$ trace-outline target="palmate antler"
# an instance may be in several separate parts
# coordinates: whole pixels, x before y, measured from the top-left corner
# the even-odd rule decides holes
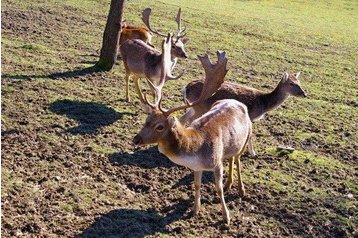
[[[179,8],[176,18],[176,21],[178,25],[178,31],[176,37],[177,39],[182,38],[186,35],[185,30],[186,30],[185,26],[184,28],[182,28],[181,17],[181,8]]]
[[[162,62],[162,71],[160,81],[157,86],[148,80],[148,83],[155,93],[155,100],[154,104],[148,102],[145,94],[143,97],[145,105],[146,104],[154,110],[159,110],[167,117],[174,112],[179,110],[183,110],[201,103],[214,94],[218,89],[224,81],[224,78],[228,70],[226,69],[227,63],[227,59],[224,51],[217,51],[218,60],[216,64],[212,64],[207,54],[203,56],[198,56],[198,58],[201,62],[206,74],[203,87],[200,95],[198,99],[191,103],[187,102],[187,105],[178,106],[166,110],[161,107],[162,93],[162,89],[164,85],[165,81],[166,73],[166,67],[168,67],[165,63],[165,61]],[[166,48],[167,45],[165,41],[163,41],[163,56],[165,60],[165,54],[169,49]]]
[[[151,14],[151,8],[147,8],[143,10],[142,15],[142,20],[148,29],[153,33],[161,36],[166,37],[166,35],[155,30],[154,30],[150,27],[149,18]]]
[[[140,93],[140,100],[145,104],[149,106],[152,110],[157,109],[160,107],[160,103],[162,96],[162,89],[166,80],[166,78],[168,74],[168,71],[171,75],[170,69],[171,61],[171,53],[170,55],[172,40],[172,34],[167,34],[169,35],[162,41],[162,45],[161,66],[161,74],[160,78],[159,83],[158,85],[154,85],[151,81],[147,79],[148,83],[155,95],[155,100],[154,104],[150,103],[147,98],[145,93],[144,96],[140,89],[139,91]]]
[[[166,37],[166,35],[158,31],[151,28],[149,18],[151,14],[151,8],[147,8],[143,10],[142,15],[142,20],[146,26],[151,32],[160,36]],[[182,38],[187,34],[183,32],[187,29],[184,26],[184,28],[182,27],[181,18],[181,8],[179,8],[175,21],[177,22],[178,26],[178,31],[176,35],[176,41],[181,38]]]
[[[220,87],[224,81],[225,76],[228,70],[226,69],[227,61],[228,61],[225,55],[226,53],[223,51],[217,51],[218,60],[216,64],[212,64],[207,54],[203,56],[198,56],[199,60],[200,60],[205,71],[205,78],[203,87],[200,95],[198,99],[190,104],[188,101],[186,105],[179,106],[169,109],[166,111],[161,110],[164,115],[168,116],[172,113],[179,110],[183,110],[194,106],[201,103],[213,95]]]

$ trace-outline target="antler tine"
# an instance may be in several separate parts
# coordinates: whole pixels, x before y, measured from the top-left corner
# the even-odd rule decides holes
[[[139,84],[138,84],[139,100],[140,98],[141,103],[146,104],[152,108],[153,109],[154,109],[156,108],[155,104],[150,103],[147,98],[147,94],[145,92],[143,96],[143,93],[140,87],[139,88]],[[148,81],[149,83],[149,80]]]
[[[211,63],[209,58],[207,54],[206,54],[202,56],[199,56],[198,54],[198,59],[199,59],[203,67],[205,72],[207,75],[211,73],[213,70],[213,64]]]
[[[222,64],[224,63],[226,64],[227,60],[226,56],[226,52],[224,51],[219,51],[219,50],[215,53],[217,53],[218,60],[218,64]],[[224,62],[225,60],[226,62]]]
[[[142,15],[142,20],[146,26],[151,32],[161,36],[166,37],[166,35],[155,30],[154,30],[150,27],[149,18],[151,14],[151,8],[147,8],[143,10]]]
[[[191,104],[187,102],[187,105],[172,108],[163,114],[167,116],[176,111],[185,109],[196,105],[204,101],[211,96],[217,91],[224,81],[225,76],[227,72],[226,66],[228,61],[225,55],[225,52],[219,51],[217,53],[218,60],[216,64],[211,63],[207,54],[203,56],[198,56],[198,57],[202,64],[205,69],[206,75],[203,87],[200,95],[198,99]]]
[[[177,39],[184,37],[187,34],[185,33],[184,33],[186,29],[185,27],[183,28],[182,29],[181,16],[181,8],[179,8],[176,18],[176,21],[178,25],[178,32],[176,38],[177,36]]]

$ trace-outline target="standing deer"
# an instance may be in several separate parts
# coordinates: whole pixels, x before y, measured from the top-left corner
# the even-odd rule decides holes
[[[300,97],[306,97],[306,94],[301,87],[299,79],[300,72],[293,74],[284,73],[283,77],[276,87],[272,92],[266,93],[262,91],[236,83],[228,82],[223,83],[216,93],[205,101],[187,111],[180,120],[183,123],[189,124],[194,120],[210,110],[211,107],[216,101],[224,99],[234,99],[243,103],[247,106],[251,121],[256,121],[262,118],[268,112],[279,107],[289,95]],[[188,102],[194,101],[198,98],[203,87],[204,81],[193,81],[183,88],[183,92],[184,100]],[[256,153],[253,147],[252,139],[249,140],[249,151],[252,156],[256,156]]]
[[[195,215],[199,213],[201,204],[200,199],[200,190],[202,174],[203,171],[213,171],[215,178],[215,186],[221,201],[222,211],[224,220],[229,224],[230,222],[229,212],[225,203],[223,188],[223,160],[229,158],[230,160],[230,172],[226,187],[231,187],[232,181],[232,167],[235,160],[237,163],[237,170],[239,181],[239,189],[240,195],[244,195],[245,193],[241,178],[240,163],[239,159],[245,148],[251,133],[251,122],[245,105],[235,100],[224,100],[218,101],[211,107],[209,111],[186,127],[175,117],[170,115],[174,112],[199,105],[214,93],[221,85],[227,72],[227,59],[224,52],[217,51],[218,60],[216,64],[212,64],[207,55],[198,57],[205,71],[205,78],[202,91],[198,99],[190,104],[175,107],[165,111],[161,106],[162,94],[162,90],[165,80],[165,68],[168,64],[162,64],[162,73],[159,85],[155,86],[149,80],[148,82],[154,90],[156,95],[154,104],[149,103],[145,95],[143,97],[146,103],[144,109],[149,115],[146,120],[144,126],[137,135],[133,139],[134,144],[138,145],[149,144],[158,144],[158,150],[175,163],[189,168],[194,170],[195,200],[193,211]]]
[[[120,52],[126,72],[126,100],[130,102],[129,91],[129,76],[133,74],[136,88],[139,95],[139,77],[145,77],[150,81],[156,84],[158,84],[161,73],[161,66],[162,52],[146,44],[140,40],[128,40],[120,46]],[[165,61],[171,66],[166,68],[166,79],[178,79],[183,75],[181,74],[175,78],[171,72],[176,64],[177,60],[177,57],[187,58],[187,55],[184,49],[184,44],[190,39],[186,38],[182,38],[185,36],[184,30],[181,25],[181,10],[179,9],[176,20],[178,24],[178,32],[174,41],[172,34],[167,36],[152,29],[149,23],[149,17],[152,9],[148,8],[143,11],[142,16],[143,21],[151,32],[166,37],[166,44],[170,45],[170,54],[168,54],[169,60]]]

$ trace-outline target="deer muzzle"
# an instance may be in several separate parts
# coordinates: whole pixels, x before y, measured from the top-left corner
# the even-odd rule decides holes
[[[143,140],[141,136],[140,135],[136,135],[133,139],[133,143],[136,145],[142,145],[143,144]]]

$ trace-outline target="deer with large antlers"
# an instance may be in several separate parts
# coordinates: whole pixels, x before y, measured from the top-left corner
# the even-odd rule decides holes
[[[306,93],[301,87],[299,79],[300,72],[293,74],[285,73],[280,81],[274,90],[268,93],[243,85],[231,82],[225,82],[212,97],[209,98],[200,104],[190,108],[183,116],[180,120],[182,123],[189,124],[194,120],[209,111],[213,104],[222,99],[233,99],[242,102],[247,106],[249,115],[252,121],[256,121],[262,118],[268,112],[279,107],[290,95],[300,97],[306,97]],[[203,81],[193,81],[183,88],[184,101],[191,102],[197,100],[203,87],[204,83]],[[256,156],[251,137],[248,146],[249,151],[252,156]]]
[[[134,80],[137,91],[139,95],[139,78],[144,77],[156,85],[159,81],[161,73],[161,64],[162,52],[138,39],[125,41],[120,47],[120,52],[126,72],[125,80],[126,78],[126,100],[130,102],[129,89],[129,79],[130,75],[133,75]],[[148,8],[142,12],[142,20],[150,31],[156,34],[167,38],[166,42],[170,45],[170,53],[168,57],[170,60],[166,62],[171,66],[166,68],[166,79],[168,80],[181,78],[182,74],[176,77],[171,74],[177,62],[177,57],[186,58],[188,57],[184,49],[184,44],[190,39],[184,38],[185,34],[185,28],[182,28],[181,23],[181,10],[180,8],[176,18],[178,25],[178,32],[176,36],[169,35],[165,35],[155,30],[150,27],[149,18],[152,9]]]
[[[232,168],[236,160],[239,183],[239,191],[241,196],[245,193],[241,178],[240,165],[240,156],[244,150],[251,134],[251,122],[245,105],[235,100],[224,100],[216,102],[207,113],[194,121],[187,127],[180,123],[178,119],[170,114],[178,111],[198,105],[212,95],[221,85],[227,72],[227,59],[224,52],[217,51],[218,60],[216,64],[212,64],[207,55],[198,57],[205,71],[205,78],[203,88],[198,99],[190,104],[179,106],[166,110],[161,107],[162,94],[162,90],[165,80],[165,75],[167,64],[163,63],[161,77],[159,85],[153,85],[149,80],[148,82],[155,91],[155,103],[153,104],[148,102],[146,95],[143,96],[145,103],[144,111],[149,114],[141,131],[134,137],[133,141],[136,145],[151,144],[158,144],[158,150],[175,163],[189,168],[194,170],[195,200],[194,207],[194,215],[198,214],[201,206],[200,197],[200,191],[202,171],[213,171],[215,178],[215,185],[221,201],[223,218],[229,225],[230,221],[229,212],[225,203],[223,188],[223,160],[229,158],[230,174],[225,187],[231,187],[233,175]],[[163,61],[169,49],[165,48],[165,43],[163,43],[164,52]]]

